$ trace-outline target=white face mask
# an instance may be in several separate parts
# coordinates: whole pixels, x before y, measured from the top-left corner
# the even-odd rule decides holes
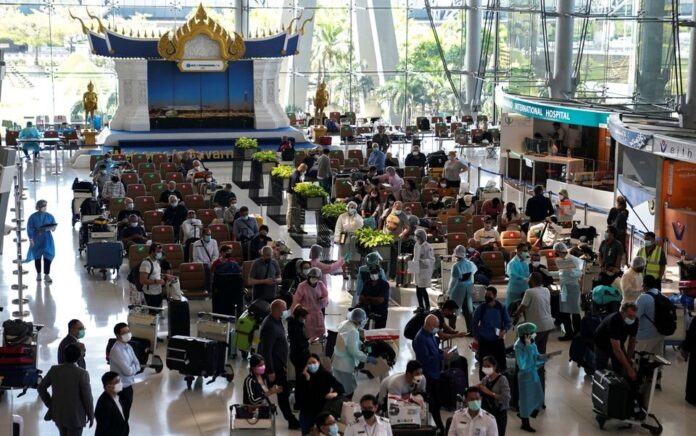
[[[130,227],[134,228],[138,226],[138,223],[136,222],[132,222],[131,224],[130,222]]]
[[[113,389],[114,393],[118,393],[122,391],[123,389],[123,385],[121,381],[113,386]]]
[[[379,274],[371,274],[370,276],[371,280],[375,281],[379,279]]]
[[[128,332],[130,333],[128,333],[121,335],[121,340],[126,343],[130,341],[132,337],[132,333]]]
[[[482,367],[482,372],[486,375],[491,375],[493,372],[493,368],[491,367],[484,367],[483,369]]]
[[[420,384],[423,379],[423,376],[421,375],[417,376],[414,376],[413,379],[413,383],[417,385],[418,384]]]

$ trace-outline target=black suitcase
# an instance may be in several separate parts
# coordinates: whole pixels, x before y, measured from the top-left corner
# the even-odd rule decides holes
[[[592,377],[592,401],[595,412],[604,417],[620,420],[629,419],[632,415],[634,400],[628,384],[623,378],[612,371],[608,370],[601,370],[595,372]]]
[[[90,193],[92,192],[94,188],[94,184],[90,181],[82,180],[82,181],[77,178],[75,178],[72,185],[72,191],[75,192],[81,192]]]
[[[406,427],[392,426],[392,436],[434,436],[437,432],[437,428],[433,426],[410,427]]]
[[[225,350],[226,344],[213,340],[203,338],[183,336],[172,336],[168,342],[166,356],[166,364],[168,369],[172,370],[176,370],[185,375],[198,376],[215,376],[223,373],[226,357]]]
[[[86,267],[89,269],[112,269],[119,270],[123,262],[123,247],[121,242],[92,242],[87,244],[87,258]]]
[[[257,299],[252,302],[248,308],[249,313],[256,319],[259,324],[270,314],[270,303],[265,300]]]
[[[132,348],[138,360],[141,365],[146,365],[148,361],[148,355],[150,351],[150,341],[146,339],[138,338],[132,338],[128,343]],[[116,341],[116,338],[110,338],[107,343],[106,352],[106,360],[109,364],[109,355],[112,348]]]
[[[182,296],[182,300],[168,300],[168,338],[175,336],[190,336],[190,313],[188,300]]]
[[[457,408],[458,395],[464,395],[469,386],[468,381],[468,373],[458,368],[450,368],[442,372],[439,381],[440,391],[440,404],[442,408],[453,410]]]
[[[511,397],[509,407],[513,410],[519,410],[519,386],[518,384],[516,368],[509,368],[502,374],[507,378],[510,389],[510,393]]]

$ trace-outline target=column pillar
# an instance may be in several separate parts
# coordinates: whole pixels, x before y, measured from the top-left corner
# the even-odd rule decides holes
[[[248,36],[249,28],[248,29],[249,19],[248,0],[234,0],[235,22],[235,31],[241,35],[245,38]]]
[[[678,110],[680,118],[680,126],[684,128],[696,128],[696,80],[689,80],[692,78],[696,77],[696,27],[691,27],[690,36],[691,43],[690,45],[689,54],[688,75],[686,96],[684,104],[680,105]],[[696,22],[696,7],[692,9],[692,21]]]
[[[480,93],[477,97],[478,80],[475,76],[479,69],[479,64],[481,53],[481,23],[480,0],[467,0],[466,25],[466,50],[465,57],[467,74],[465,82],[466,84],[466,99],[467,107],[463,108],[466,113],[473,115],[478,111],[480,103]]]
[[[298,54],[293,56],[290,52],[285,62],[287,71],[292,70],[293,74],[284,74],[280,79],[281,102],[284,107],[289,105],[298,107],[303,111],[307,110],[307,91],[310,77],[307,72],[310,71],[313,29],[316,19],[305,23],[304,34],[299,37],[298,46]],[[317,12],[316,8],[317,0],[297,0],[297,10],[292,9],[293,0],[285,0],[283,12],[281,16],[282,26],[287,26],[299,13],[303,9],[302,19],[293,23],[293,34],[298,32],[304,21]]]
[[[576,84],[572,76],[573,72],[573,32],[574,20],[573,15],[575,7],[575,0],[565,0],[557,2],[558,14],[556,21],[555,49],[554,58],[553,76],[549,82],[549,89],[551,98],[560,99],[571,99],[575,91]]]
[[[253,61],[254,81],[254,103],[255,129],[275,129],[289,126],[289,120],[280,104],[278,97],[278,81],[281,62],[280,58],[256,59]]]
[[[118,79],[118,106],[110,125],[111,130],[138,131],[150,131],[148,103],[148,74],[147,61],[138,59],[115,59],[115,68]]]
[[[662,75],[662,57],[664,24],[660,22],[641,22],[640,26],[639,39],[640,43],[637,47],[640,51],[639,65],[636,74],[637,91],[640,98],[649,102],[663,102],[666,82],[668,78]],[[664,17],[665,0],[644,0],[643,7],[645,18],[660,18]]]

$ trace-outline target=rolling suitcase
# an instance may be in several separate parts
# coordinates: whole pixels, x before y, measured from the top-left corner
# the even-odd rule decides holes
[[[634,400],[627,382],[621,377],[612,371],[608,370],[601,370],[595,372],[592,377],[592,398],[593,408],[596,413],[604,417],[620,420],[625,420],[632,416]]]
[[[200,312],[198,314],[199,318],[197,324],[197,336],[203,338],[217,341],[224,344],[229,347],[228,351],[230,355],[236,353],[236,348],[232,347],[233,327],[236,317],[212,313]]]
[[[117,274],[123,262],[123,247],[121,242],[103,242],[92,242],[87,244],[87,256],[86,267],[91,274],[95,268],[102,270],[103,275],[106,280],[107,270],[115,270]]]
[[[236,320],[233,345],[235,349],[241,350],[243,352],[249,352],[251,348],[253,336],[258,324],[256,318],[250,314],[248,310],[247,310]]]
[[[0,366],[0,375],[3,379],[0,387],[13,388],[37,388],[39,381],[39,376],[41,371],[36,368],[34,364],[29,364],[27,365],[12,365]]]
[[[29,365],[33,365],[35,361],[32,347],[24,345],[18,345],[16,346],[0,347],[0,366]]]
[[[180,300],[168,300],[168,338],[175,336],[190,336],[190,316],[188,300],[184,297]]]
[[[457,399],[458,395],[464,395],[469,386],[467,373],[461,369],[455,368],[451,368],[442,372],[439,380],[441,397],[440,399],[441,407],[451,410],[455,409],[457,405]]]
[[[398,256],[396,272],[396,286],[401,287],[405,287],[410,285],[412,281],[412,274],[408,270],[408,262],[412,260],[413,256],[412,254],[402,254]]]
[[[225,344],[212,340],[202,338],[179,336],[174,336],[169,339],[167,347],[166,358],[166,364],[168,369],[177,371],[186,376],[187,386],[190,390],[194,377],[198,376],[205,377],[211,376],[214,378],[207,383],[212,383],[218,375],[225,375],[228,381],[232,380],[233,374],[225,374],[226,359]]]

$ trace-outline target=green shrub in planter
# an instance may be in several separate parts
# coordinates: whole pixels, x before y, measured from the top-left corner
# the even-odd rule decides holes
[[[286,179],[289,179],[292,175],[295,169],[292,166],[288,165],[278,165],[272,170],[271,174],[274,178],[275,177]]]
[[[314,198],[321,197],[319,198],[327,197],[328,193],[319,185],[307,182],[300,182],[295,185],[294,190],[297,194],[303,197],[308,198]]]
[[[277,163],[278,161],[277,153],[273,151],[259,151],[261,152],[256,152],[251,155],[252,159],[266,163]]]
[[[344,203],[339,202],[335,203],[325,204],[321,209],[321,214],[328,218],[336,218],[347,211],[347,205]]]
[[[384,234],[383,231],[364,227],[355,231],[354,234],[357,240],[357,244],[361,247],[367,249],[372,249],[378,247],[391,245],[394,241],[394,236],[389,234]]]
[[[257,149],[259,148],[258,141],[257,139],[242,137],[241,137],[236,140],[235,146],[239,149]]]

